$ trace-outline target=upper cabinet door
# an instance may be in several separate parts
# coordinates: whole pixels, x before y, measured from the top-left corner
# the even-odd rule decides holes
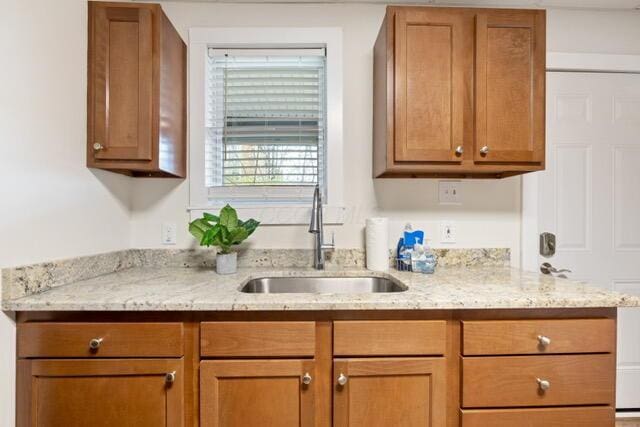
[[[394,153],[396,162],[461,162],[464,146],[463,139],[465,75],[470,69],[472,51],[470,27],[465,21],[465,15],[452,10],[426,9],[422,11],[410,10],[398,10],[395,16],[395,145]]]
[[[147,8],[123,7],[101,4],[95,7],[93,18],[93,43],[90,47],[93,51],[93,75],[90,76],[94,90],[94,140],[91,144],[94,149],[94,158],[102,160],[152,160],[153,47],[153,26],[152,11]]]
[[[476,100],[475,104],[476,126],[474,157],[475,162],[543,162],[545,137],[544,121],[545,77],[545,11],[519,11],[479,10],[476,16]]]

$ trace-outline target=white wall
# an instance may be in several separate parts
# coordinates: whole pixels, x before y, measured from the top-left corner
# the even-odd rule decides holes
[[[436,237],[434,244],[439,245],[438,229],[440,220],[453,220],[457,222],[458,242],[455,246],[466,247],[500,246],[512,248],[518,260],[520,203],[519,198],[520,179],[516,178],[494,181],[469,181],[463,183],[463,205],[442,207],[437,203],[437,180],[371,180],[372,121],[372,50],[385,10],[385,5],[352,5],[336,4],[288,5],[217,4],[164,2],[162,7],[186,41],[189,27],[248,26],[337,26],[343,28],[344,72],[344,117],[345,201],[347,222],[336,229],[336,244],[340,247],[363,247],[364,219],[378,214],[392,218],[392,229],[400,231],[406,221],[425,229],[428,237]],[[135,182],[132,217],[132,245],[142,247],[154,247],[160,245],[160,228],[164,220],[178,223],[178,246],[190,246],[193,241],[186,230],[188,197],[188,183],[162,182],[150,180],[141,180]],[[254,247],[311,247],[312,239],[304,226],[266,226],[259,229],[251,240]]]
[[[86,111],[86,2],[78,0],[11,0],[2,2],[0,20],[0,153],[0,268],[126,248],[130,246],[130,179],[110,173],[88,170],[85,165]],[[14,426],[15,327],[12,320],[0,312],[0,427]]]
[[[594,11],[553,9],[547,12],[547,50],[555,52],[619,54],[640,55],[640,11]]]
[[[437,203],[437,180],[371,180],[372,47],[385,11],[385,5],[363,4],[233,4],[162,2],[163,9],[186,41],[189,27],[235,26],[338,26],[343,28],[344,46],[344,158],[348,159],[345,174],[345,205],[347,209],[347,223],[336,229],[336,244],[341,247],[362,247],[364,219],[374,215],[389,216],[392,221],[392,233],[400,231],[404,223],[409,221],[425,230],[435,246],[439,246],[439,221],[454,220],[457,224],[458,242],[453,247],[476,247],[499,246],[511,248],[515,263],[519,263],[520,241],[520,177],[495,181],[463,181],[463,202],[461,206],[442,206]],[[632,54],[640,52],[640,13],[612,11],[548,10],[548,51]],[[132,245],[138,247],[156,247],[160,245],[160,230],[162,221],[175,222],[178,226],[178,247],[185,247],[195,244],[187,231],[188,182],[148,180],[137,180],[134,185],[132,217]],[[273,226],[260,228],[250,241],[254,247],[310,247],[312,241],[304,226]]]

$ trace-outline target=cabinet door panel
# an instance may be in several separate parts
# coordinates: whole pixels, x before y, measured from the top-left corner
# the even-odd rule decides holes
[[[94,73],[92,77],[95,90],[94,120],[95,126],[93,143],[101,144],[102,148],[94,151],[94,158],[104,160],[152,160],[152,89],[153,84],[152,11],[145,8],[130,8],[101,5],[95,7],[94,20]]]
[[[456,153],[457,146],[463,147],[463,133],[464,83],[465,75],[471,68],[467,66],[465,56],[472,56],[467,44],[470,38],[466,33],[470,27],[465,21],[465,15],[453,11],[437,10],[414,12],[399,10],[395,18],[395,77],[395,161],[402,162],[434,161],[461,162],[461,155]]]
[[[474,156],[475,162],[544,162],[544,137],[545,45],[545,18],[544,11],[482,11],[476,15],[476,130]]]
[[[373,358],[369,359],[335,359],[334,364],[334,425],[338,427],[356,426],[371,427],[401,426],[406,427],[444,426],[446,418],[446,399],[445,360],[441,358]],[[337,381],[341,373],[348,379],[342,387]]]
[[[54,427],[58,426],[73,427],[93,426],[98,427],[125,426],[138,427],[183,426],[183,379],[181,359],[165,360],[152,359],[144,360],[18,360],[19,390],[17,426]],[[167,383],[166,378],[167,373],[176,371],[174,383]]]
[[[309,360],[227,360],[223,361],[201,361],[200,397],[201,401],[201,426],[206,427],[233,427],[256,426],[311,427],[314,423],[314,397],[313,393],[315,377],[314,362]],[[302,378],[307,372],[312,378],[310,385],[303,385]]]

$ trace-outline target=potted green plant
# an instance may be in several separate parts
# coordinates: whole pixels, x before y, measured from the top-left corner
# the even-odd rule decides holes
[[[240,244],[254,232],[260,223],[253,219],[242,221],[238,219],[237,214],[234,208],[227,204],[220,211],[219,216],[208,213],[204,213],[202,217],[194,220],[189,225],[189,231],[199,242],[200,246],[216,246],[218,250],[216,258],[216,271],[220,274],[234,274],[237,270],[237,253],[232,251],[232,246]]]

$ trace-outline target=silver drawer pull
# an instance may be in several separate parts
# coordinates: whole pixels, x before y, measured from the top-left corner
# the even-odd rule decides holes
[[[489,152],[489,148],[488,146],[484,146],[480,149],[480,153],[484,155],[488,154]]]
[[[549,389],[550,389],[551,386],[550,381],[538,378],[535,380],[537,380],[538,386],[541,391],[545,391]]]
[[[176,371],[171,371],[173,372],[166,373],[165,378],[165,382],[168,384],[172,384],[175,382],[176,378]]]
[[[91,350],[97,350],[101,345],[103,341],[103,338],[94,338],[90,340],[89,345],[89,346]]]
[[[312,381],[312,377],[307,371],[302,377],[302,383],[305,385],[309,385]]]
[[[540,346],[545,347],[549,346],[551,344],[551,340],[549,337],[542,335],[538,335],[537,338],[540,345]]]
[[[348,381],[348,377],[342,373],[340,373],[337,379],[338,384],[341,386],[342,386],[346,385]]]

